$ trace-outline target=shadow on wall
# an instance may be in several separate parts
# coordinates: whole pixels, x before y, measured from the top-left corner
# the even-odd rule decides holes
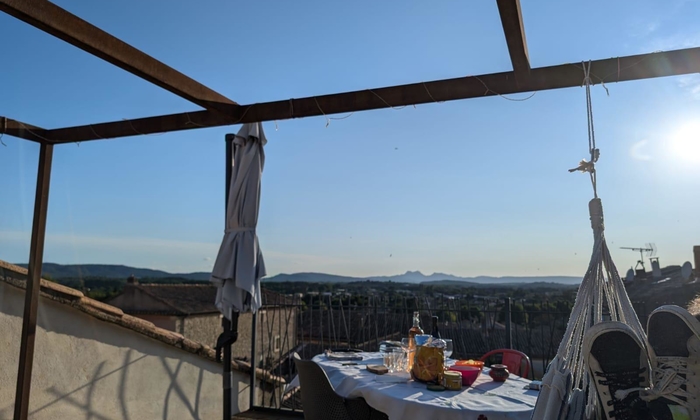
[[[53,386],[47,390],[57,398],[53,401],[30,412],[29,416],[33,416],[57,403],[65,402],[83,411],[88,419],[110,420],[115,419],[132,420],[127,407],[126,391],[127,377],[130,367],[148,356],[144,355],[132,360],[133,351],[129,350],[120,368],[103,373],[105,362],[100,363],[94,370],[90,382],[69,392],[61,391]],[[204,371],[200,368],[196,392],[192,402],[178,383],[178,374],[184,362],[179,361],[174,370],[170,367],[165,359],[161,357],[160,361],[171,379],[163,404],[163,419],[168,419],[170,402],[174,393],[186,407],[192,419],[201,419],[199,407]],[[120,374],[119,392],[116,398],[119,402],[121,412],[117,415],[105,416],[94,403],[95,389],[99,385],[99,381],[114,374]],[[83,390],[87,389],[86,398],[82,401],[74,395]],[[233,402],[237,405],[237,398]]]
[[[213,399],[222,400],[221,371],[216,363],[159,342],[119,326],[104,322],[59,303],[42,298],[39,309],[38,326],[47,332],[37,334],[36,356],[50,352],[46,359],[53,358],[56,364],[42,359],[43,371],[38,376],[37,359],[35,363],[33,391],[31,396],[33,400],[43,391],[40,407],[30,406],[30,417],[50,417],[61,411],[78,412],[85,415],[86,419],[107,420],[117,419],[130,420],[144,419],[146,414],[132,406],[140,395],[153,401],[149,415],[152,419],[157,407],[162,407],[162,419],[187,418],[198,419],[211,416]],[[94,352],[80,365],[81,355],[58,354],[58,348],[39,350],[41,346],[53,346],[60,338],[51,334],[74,337],[108,345],[117,348],[103,354],[94,354],[95,345],[84,349],[69,347],[74,351]],[[5,296],[0,292],[0,314],[19,318],[9,323],[21,325],[21,312],[23,301],[16,305],[17,295],[10,300],[7,295],[16,295],[10,290]],[[37,389],[39,381],[37,377],[51,376],[51,371],[46,367],[58,365],[58,376],[68,374],[74,378],[85,377],[85,381],[71,380],[67,389],[61,386],[62,381],[57,378],[49,378],[57,383],[42,389]],[[233,391],[239,394],[232,397],[233,413],[241,412],[240,399],[248,394],[247,386],[236,386],[235,380]],[[0,419],[12,419],[14,403],[0,409]],[[144,376],[155,378],[155,388],[142,383]],[[55,310],[68,314],[66,318],[56,317]],[[202,400],[209,400],[208,407],[202,408]],[[113,358],[111,352],[118,352],[124,355]],[[24,297],[23,291],[15,291],[19,296]],[[150,388],[148,393],[142,392],[144,387]],[[112,367],[121,358],[118,368]],[[217,389],[216,395],[206,395]],[[154,392],[163,396],[155,398]],[[63,369],[74,369],[74,373]],[[222,407],[217,403],[217,411]],[[43,385],[48,384],[44,378]]]

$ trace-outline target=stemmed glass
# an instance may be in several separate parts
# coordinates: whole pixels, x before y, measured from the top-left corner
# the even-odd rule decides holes
[[[444,352],[445,358],[448,358],[452,355],[453,351],[453,340],[451,339],[442,339],[446,342],[446,346]]]
[[[415,351],[415,349],[410,349],[409,344],[409,338],[405,337],[407,338],[402,338],[401,343],[401,345],[405,353],[405,372],[409,372],[412,367],[413,363],[413,358]]]

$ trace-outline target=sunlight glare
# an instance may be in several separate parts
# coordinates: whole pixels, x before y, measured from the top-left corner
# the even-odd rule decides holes
[[[696,163],[700,163],[700,121],[693,121],[682,126],[671,136],[670,146],[674,155],[684,160]]]

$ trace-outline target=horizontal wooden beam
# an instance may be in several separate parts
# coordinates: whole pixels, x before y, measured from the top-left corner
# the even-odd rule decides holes
[[[45,129],[20,122],[6,117],[0,116],[0,134],[5,134],[16,137],[41,143],[48,139],[47,134]]]
[[[208,111],[202,111],[50,130],[46,130],[47,137],[57,143],[64,143],[130,136],[236,124],[250,122],[279,120],[362,111],[368,110],[499,95],[520,93],[581,86],[584,78],[582,64],[574,63],[532,69],[527,78],[516,81],[515,72],[507,72],[365,90],[336,94],[247,105],[234,105],[229,107],[228,118]],[[591,75],[593,84],[618,82],[695,73],[700,72],[700,48],[686,49],[591,61]]]
[[[236,103],[115,37],[46,0],[0,0],[0,10],[35,27],[148,81],[209,110],[229,109],[222,105],[235,105]]]
[[[202,128],[214,127],[237,124],[235,119],[223,117],[221,114],[209,111],[193,111],[195,112],[175,114],[119,121],[49,130],[48,134],[55,144],[83,141],[124,137],[153,134]]]
[[[519,0],[497,0],[500,17],[506,40],[514,72],[520,78],[527,76],[531,68],[522,18],[521,8]]]

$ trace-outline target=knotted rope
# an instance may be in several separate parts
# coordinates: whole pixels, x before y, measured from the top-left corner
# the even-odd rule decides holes
[[[590,88],[592,81],[590,77],[590,70],[591,62],[589,61],[587,66],[585,62],[582,65],[584,72],[584,77],[583,84],[586,90],[587,125],[589,150],[590,156],[590,161],[584,159],[579,162],[579,166],[568,171],[571,172],[580,171],[589,173],[594,193],[594,197],[597,198],[597,180],[595,168],[595,163],[599,160],[600,152],[596,146],[592,107],[591,92]]]

